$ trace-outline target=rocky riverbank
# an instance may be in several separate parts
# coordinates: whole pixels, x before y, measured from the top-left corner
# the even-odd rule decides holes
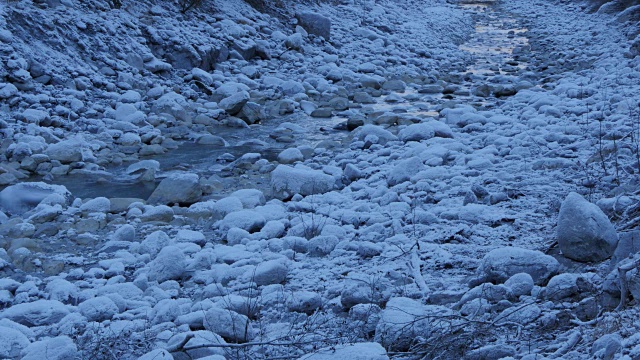
[[[10,358],[200,359],[345,358],[381,359],[405,357],[491,359],[596,358],[636,358],[639,351],[635,302],[637,269],[626,258],[635,254],[637,205],[640,65],[627,21],[603,12],[588,14],[576,4],[535,1],[462,3],[390,1],[297,5],[280,18],[260,13],[243,1],[213,1],[183,15],[175,4],[125,3],[121,9],[109,9],[106,2],[12,2],[2,10],[0,44],[4,68],[0,69],[3,147],[0,201],[0,266],[5,277],[0,281],[0,356]],[[625,268],[622,282],[616,267]]]

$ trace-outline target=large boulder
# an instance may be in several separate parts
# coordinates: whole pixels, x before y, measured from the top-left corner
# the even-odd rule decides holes
[[[175,173],[177,174],[172,174],[162,180],[158,186],[150,196],[147,203],[154,204],[163,204],[184,203],[191,204],[196,202],[202,197],[202,189],[199,182],[199,177],[197,174],[189,173]]]
[[[71,139],[67,140],[64,140],[54,144],[49,145],[45,153],[52,160],[57,160],[64,164],[65,163],[80,162],[85,158],[84,153],[90,151],[88,147],[84,141],[79,139]]]
[[[483,259],[479,269],[480,278],[478,279],[480,283],[484,282],[503,283],[515,274],[522,273],[526,273],[530,275],[535,283],[539,285],[543,283],[558,272],[559,268],[559,264],[556,259],[539,251],[525,249],[513,247],[505,247],[490,251]]]
[[[613,254],[618,242],[618,237],[615,229],[607,217],[597,205],[591,203],[575,192],[571,192],[561,205],[557,228],[557,237],[559,246],[564,256],[575,261],[586,262],[597,262],[609,258]]]
[[[0,318],[5,318],[29,327],[36,326],[52,325],[58,322],[64,317],[70,313],[66,305],[58,301],[52,300],[38,300],[33,302],[17,304],[1,312],[0,313]]]
[[[307,12],[297,13],[296,16],[299,25],[305,29],[309,34],[313,34],[322,37],[328,41],[330,40],[331,24],[331,20],[324,16],[315,13]]]
[[[334,189],[336,181],[332,176],[328,175],[321,171],[302,168],[295,168],[284,165],[278,165],[271,173],[271,185],[274,197],[281,199],[285,199],[297,194],[305,196],[324,193],[328,192]]]
[[[53,195],[57,196],[67,204],[69,204],[72,198],[71,194],[64,186],[58,185],[52,185],[41,182],[26,182],[9,186],[0,192],[0,209],[14,215],[20,215],[33,209],[43,200],[49,196]]]

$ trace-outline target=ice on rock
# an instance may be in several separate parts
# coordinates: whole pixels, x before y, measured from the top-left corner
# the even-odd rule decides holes
[[[113,316],[119,312],[119,309],[113,301],[109,297],[103,296],[99,296],[94,298],[86,300],[78,305],[78,308],[81,314],[86,317],[88,321],[94,321],[101,322],[106,320],[110,320]]]
[[[311,354],[303,356],[297,360],[334,360],[338,359],[361,360],[388,360],[389,358],[386,351],[383,346],[376,342],[369,342],[365,343],[358,343],[347,345],[334,346],[317,350]]]
[[[326,193],[334,189],[336,181],[335,178],[320,171],[303,168],[295,168],[284,165],[278,165],[271,173],[271,187],[276,198],[285,199],[297,194],[305,196],[310,195]]]
[[[566,197],[561,206],[558,221],[557,230],[558,244],[564,256],[577,261],[586,262],[593,262],[605,260],[613,254],[618,242],[618,237],[615,229],[607,217],[598,206],[589,202],[580,195],[573,192]]]
[[[539,251],[525,249],[514,247],[505,247],[490,251],[483,259],[479,269],[479,273],[481,282],[487,282],[502,283],[514,275],[520,273],[526,273],[530,275],[536,284],[540,285],[558,272],[560,265],[556,259]]]
[[[21,332],[13,328],[7,327],[0,324],[0,358],[18,358],[23,349],[27,347],[30,343],[29,339]]]
[[[184,253],[177,246],[167,246],[161,250],[154,260],[149,264],[149,274],[148,272],[149,279],[155,280],[161,283],[167,280],[175,280],[179,279],[183,276],[187,263]]]
[[[17,304],[0,312],[0,318],[5,318],[23,325],[31,327],[36,326],[51,325],[57,322],[70,312],[67,306],[60,302],[55,300],[37,300],[33,302]]]
[[[23,350],[22,355],[22,360],[40,360],[44,359],[51,360],[64,360],[73,359],[78,356],[78,349],[72,339],[66,336],[57,336],[59,337],[49,338],[32,343]]]

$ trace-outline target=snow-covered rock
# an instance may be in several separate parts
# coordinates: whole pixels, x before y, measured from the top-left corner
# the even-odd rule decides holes
[[[263,192],[257,189],[241,189],[233,192],[230,196],[236,198],[240,200],[243,208],[248,209],[252,209],[265,204],[266,200]]]
[[[57,336],[59,337],[48,338],[32,343],[23,350],[21,359],[40,360],[44,359],[51,360],[60,360],[73,359],[78,356],[78,350],[76,345],[70,337],[66,336]]]
[[[589,202],[577,193],[573,192],[566,197],[561,206],[558,219],[557,232],[559,246],[564,256],[577,261],[586,262],[602,261],[613,254],[618,242],[618,238],[615,229],[607,217],[598,206]]]
[[[22,350],[28,346],[30,342],[26,335],[16,329],[0,325],[0,357],[5,358],[18,358]]]
[[[289,271],[287,266],[285,262],[281,260],[269,260],[271,261],[266,261],[256,266],[255,271],[251,275],[251,280],[257,284],[258,286],[283,283],[286,279]]]
[[[483,282],[487,281],[497,283],[503,283],[512,276],[519,273],[526,273],[530,275],[536,284],[542,284],[559,271],[559,264],[556,259],[539,251],[525,249],[513,247],[505,247],[490,251],[483,259],[479,268],[479,275]]]
[[[78,305],[78,308],[81,314],[86,317],[88,321],[96,321],[101,322],[106,320],[110,320],[113,316],[119,312],[117,305],[107,296],[99,296],[94,298],[86,300]]]
[[[239,314],[232,310],[215,307],[212,307],[206,311],[204,319],[204,328],[223,337],[229,341],[238,342],[245,342],[250,340],[256,335],[253,325],[250,321],[249,318],[244,315]]]
[[[60,302],[55,300],[35,300],[37,301],[14,305],[0,312],[0,318],[5,318],[26,326],[36,326],[51,325],[57,322],[70,313],[70,312],[67,306]]]
[[[323,172],[315,170],[300,168],[294,168],[284,165],[278,165],[271,173],[271,186],[275,197],[281,199],[285,199],[294,195],[299,194],[304,196],[325,193],[334,189],[336,181],[332,176],[328,175]]]
[[[400,351],[408,350],[414,339],[418,336],[427,337],[436,332],[444,330],[441,327],[445,325],[438,318],[449,316],[453,313],[450,309],[442,306],[432,305],[424,305],[415,300],[402,297],[397,297],[389,300],[386,305],[386,308],[382,311],[380,320],[376,328],[375,337],[375,341],[381,344],[383,347]]]
[[[11,214],[20,215],[34,208],[40,203],[48,197],[52,195],[57,195],[68,204],[72,198],[71,194],[64,186],[58,185],[52,185],[41,182],[26,182],[8,186],[0,192],[0,208]]]
[[[186,258],[181,249],[175,246],[168,246],[163,248],[149,266],[149,271],[148,275],[150,279],[153,279],[161,283],[168,280],[177,280],[181,278],[185,272],[187,263]]]

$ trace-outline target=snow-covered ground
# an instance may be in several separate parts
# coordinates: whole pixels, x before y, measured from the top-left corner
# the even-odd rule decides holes
[[[109,9],[109,2],[64,0],[41,2],[17,1],[0,6],[0,95],[2,143],[0,208],[0,357],[32,359],[379,359],[398,358],[453,359],[636,358],[640,356],[636,301],[640,289],[634,255],[639,241],[637,179],[640,168],[640,63],[635,5],[624,11],[615,1],[593,14],[585,4],[538,0],[441,2],[404,0],[350,1],[289,5],[278,17],[260,13],[242,0],[208,1],[183,15],[174,3],[124,2],[121,9]]]

